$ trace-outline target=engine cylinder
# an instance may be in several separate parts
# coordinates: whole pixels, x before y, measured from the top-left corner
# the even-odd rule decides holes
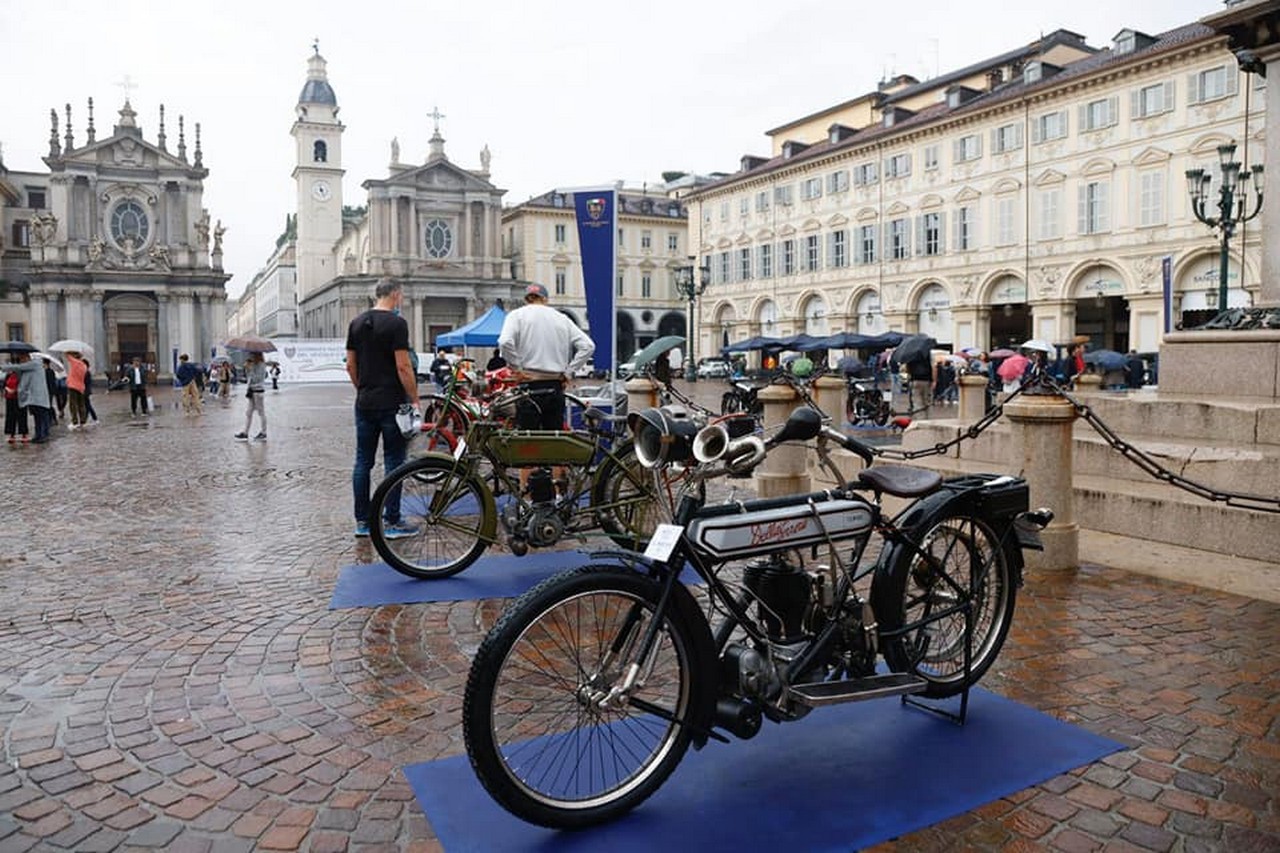
[[[758,600],[759,617],[764,624],[769,640],[785,642],[804,636],[803,622],[810,605],[811,581],[801,568],[789,564],[777,554],[748,563],[744,570],[744,584]]]

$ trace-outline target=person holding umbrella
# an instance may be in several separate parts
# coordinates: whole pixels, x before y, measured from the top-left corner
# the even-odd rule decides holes
[[[12,363],[0,366],[0,372],[17,374],[19,378],[17,389],[17,405],[29,411],[35,419],[35,435],[32,443],[40,444],[48,442],[52,409],[52,400],[45,374],[45,365],[40,361],[32,361],[30,354],[34,347],[29,350],[21,351],[10,349]]]
[[[85,383],[88,371],[88,364],[81,359],[79,353],[74,351],[66,351],[68,405],[70,409],[70,422],[68,426],[68,430],[76,430],[87,425],[88,419],[87,415],[85,391]]]
[[[244,430],[234,435],[235,440],[248,441],[254,413],[258,413],[260,421],[260,430],[253,438],[257,441],[265,441],[267,425],[264,403],[264,396],[266,376],[266,369],[262,352],[251,352],[248,357],[245,364],[247,388],[246,395],[248,402],[246,409],[246,421]]]

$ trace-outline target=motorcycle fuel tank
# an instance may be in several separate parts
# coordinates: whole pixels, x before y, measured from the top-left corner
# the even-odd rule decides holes
[[[687,528],[687,535],[697,548],[720,560],[757,555],[794,548],[853,538],[867,533],[872,527],[872,511],[866,503],[850,500],[830,500],[712,517],[692,520]]]

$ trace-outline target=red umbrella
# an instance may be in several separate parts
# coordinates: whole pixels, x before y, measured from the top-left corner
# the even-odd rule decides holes
[[[989,358],[997,359],[1002,358],[1006,358],[1017,354],[1016,351],[1005,348],[998,348],[988,353]]]
[[[1013,382],[1020,378],[1023,374],[1029,362],[1028,358],[1018,354],[1014,354],[1004,360],[997,369],[997,373],[1000,378],[1007,382]]]

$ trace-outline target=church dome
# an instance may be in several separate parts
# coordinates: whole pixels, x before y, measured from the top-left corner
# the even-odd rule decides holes
[[[310,79],[306,82],[299,98],[299,103],[313,103],[336,106],[336,96],[333,89],[326,79]]]
[[[327,79],[326,62],[318,52],[318,42],[314,47],[313,55],[308,59],[308,78],[299,97],[299,104],[318,104],[336,107],[337,103],[334,91]]]

